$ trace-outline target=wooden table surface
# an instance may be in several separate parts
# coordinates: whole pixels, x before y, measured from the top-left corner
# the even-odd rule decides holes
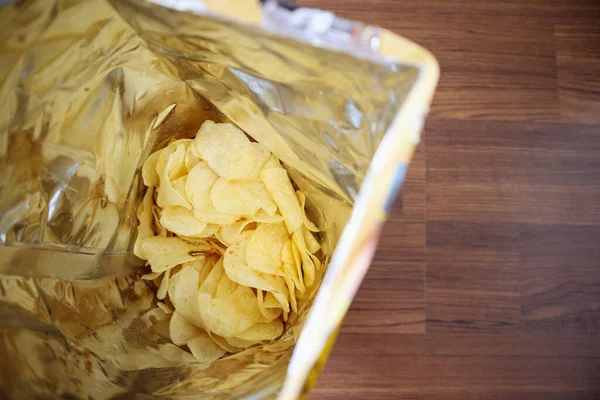
[[[411,165],[407,182],[384,230],[375,260],[348,314],[329,361],[311,397],[315,399],[545,399],[600,399],[600,0],[300,0],[300,4],[328,9],[348,18],[386,27],[428,48],[437,58],[443,72],[420,145]]]

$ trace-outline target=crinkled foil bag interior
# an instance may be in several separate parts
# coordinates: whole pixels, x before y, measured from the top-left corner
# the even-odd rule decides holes
[[[256,4],[258,20],[243,22],[214,12],[200,1],[162,1],[163,5],[139,0],[38,0],[13,3],[0,9],[0,398],[200,398],[223,399],[254,398],[294,398],[305,395],[328,352],[342,318],[369,265],[386,212],[401,183],[437,82],[438,68],[434,58],[422,48],[383,29],[352,22],[318,10],[288,9],[269,1],[262,9]],[[168,321],[149,285],[135,274],[144,263],[131,254],[137,227],[135,212],[144,192],[139,172],[145,157],[174,138],[192,138],[206,119],[234,123],[280,158],[294,183],[307,195],[307,215],[322,230],[318,235],[328,267],[312,299],[289,325],[280,340],[230,355],[209,365],[196,363],[192,355],[165,339]]]

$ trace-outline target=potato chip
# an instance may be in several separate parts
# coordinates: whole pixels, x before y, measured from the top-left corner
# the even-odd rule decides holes
[[[156,151],[149,156],[145,161],[142,168],[142,178],[145,185],[150,188],[158,185],[160,176],[157,172],[157,165],[159,158],[161,154],[161,151]]]
[[[252,341],[260,341],[271,340],[275,339],[280,336],[283,332],[283,323],[279,320],[275,320],[268,323],[260,323],[252,327],[246,331],[239,334],[236,337],[243,340]]]
[[[192,206],[194,215],[198,220],[216,224],[229,224],[234,223],[238,220],[238,216],[232,215],[225,215],[217,211],[214,207],[210,197],[211,190],[218,177],[206,164],[202,162],[193,167],[188,176],[186,184],[186,194]]]
[[[164,312],[167,314],[171,314],[175,311],[170,306],[165,303],[161,302],[157,302],[157,306]]]
[[[169,284],[169,280],[171,272],[171,270],[166,270],[163,275],[163,277],[159,287],[157,291],[157,297],[159,300],[163,300],[166,296]]]
[[[313,254],[317,252],[320,248],[320,244],[318,242],[314,237],[311,231],[305,226],[304,226],[300,229],[302,229],[303,238],[309,252]]]
[[[176,274],[176,279],[172,287],[169,288],[169,297],[175,308],[176,312],[180,314],[184,319],[190,323],[199,327],[204,327],[204,323],[201,316],[197,300],[197,296],[200,283],[200,275],[197,269],[191,266],[187,266]]]
[[[201,237],[206,230],[208,223],[197,220],[194,216],[191,210],[182,207],[172,206],[168,206],[163,209],[160,219],[160,224],[170,231],[178,235],[194,237]]]
[[[256,222],[273,223],[283,222],[283,217],[278,213],[276,213],[272,215],[267,215],[261,208],[252,218],[252,220]]]
[[[224,272],[223,263],[223,258],[221,258],[214,266],[208,274],[202,283],[199,288],[199,293],[205,293],[210,295],[210,297],[214,297],[217,291],[218,285]]]
[[[212,340],[206,332],[203,332],[199,335],[187,342],[187,345],[194,356],[198,361],[203,362],[212,362],[218,359],[224,355],[225,351]]]
[[[171,341],[175,344],[179,346],[184,346],[187,342],[196,337],[201,335],[204,331],[200,328],[192,324],[191,324],[176,311],[172,315],[169,326],[169,334]]]
[[[283,309],[289,311],[289,307],[287,299],[287,288],[282,278],[280,277],[260,273],[255,271],[248,266],[245,259],[246,248],[249,238],[250,232],[244,232],[244,236],[242,240],[228,248],[223,258],[223,265],[226,275],[233,281],[241,285],[271,292],[281,303]]]
[[[261,209],[268,215],[273,215],[277,212],[277,207],[264,186],[259,180],[248,180],[242,181],[219,178],[214,184],[210,193],[210,197],[215,209],[221,213],[226,214],[231,214],[243,216],[253,216]]]
[[[221,336],[228,337],[233,337],[247,330],[261,319],[262,315],[258,307],[256,296],[251,288],[243,286],[238,286],[234,293],[225,299],[213,298],[207,293],[202,293],[198,294],[198,301],[200,308],[200,313],[207,329]]]
[[[249,154],[254,152],[250,141],[242,131],[233,125],[228,123],[215,124],[213,121],[206,121],[199,130],[193,144],[193,150],[196,155],[207,162],[211,169],[215,171],[219,176],[229,179],[246,179],[250,177],[252,171],[256,164],[255,157],[249,157]]]
[[[141,279],[146,280],[154,280],[159,277],[162,273],[158,273],[152,272],[141,276]]]
[[[250,341],[241,339],[237,337],[226,337],[228,338],[224,338],[228,344],[236,348],[245,349],[260,343],[261,341],[262,340],[254,341]]]
[[[282,314],[282,309],[278,302],[275,299],[276,306],[274,307],[271,306],[270,303],[265,303],[265,298],[264,300],[265,293],[274,299],[274,298],[270,292],[266,292],[261,290],[257,290],[257,298],[259,306],[261,313],[267,322],[272,321],[277,318]]]
[[[177,187],[174,186],[174,182],[169,179],[167,175],[168,167],[163,172],[159,186],[158,192],[157,203],[158,206],[163,208],[167,206],[181,206],[190,209],[192,208],[190,203],[181,189],[186,187],[185,183],[188,177],[184,180],[181,178],[177,182]]]
[[[304,223],[303,212],[296,194],[285,169],[281,168],[264,169],[261,173],[261,179],[265,186],[268,192],[272,197],[285,221],[289,233],[293,232]]]
[[[271,156],[263,166],[263,169],[277,168],[281,168],[281,164],[277,158],[276,156],[272,155]]]
[[[308,249],[304,240],[304,236],[302,232],[302,228],[300,227],[292,235],[294,241],[298,247],[300,254],[302,258],[302,268],[304,281],[306,286],[309,287],[313,284],[315,277],[315,265],[312,257],[310,257],[310,253]]]
[[[220,232],[216,236],[219,241],[227,246],[230,246],[240,240],[240,236],[242,232],[248,225],[252,223],[251,219],[238,222],[222,226]]]
[[[226,298],[234,293],[239,285],[228,278],[227,274],[223,274],[220,279],[216,289],[215,297],[220,298]]]
[[[285,273],[286,283],[289,290],[290,286],[287,282],[288,278],[294,283],[294,287],[298,289],[302,293],[304,293],[305,289],[304,281],[301,268],[302,259],[293,240],[288,239],[282,249],[281,255],[283,263],[283,268]],[[290,294],[295,293],[290,290]]]
[[[248,156],[254,160],[254,165],[248,176],[249,179],[260,179],[260,172],[264,167],[267,161],[271,159],[271,154],[269,150],[264,146],[261,143],[251,142],[252,150]]]
[[[198,280],[198,286],[202,285],[209,273],[211,272],[214,265],[210,259],[211,258],[198,258],[194,260],[183,264],[182,265],[182,269],[188,267],[192,267],[196,269],[199,273]]]
[[[201,159],[194,154],[192,145],[189,145],[186,150],[184,163],[186,169],[188,173],[192,170],[194,166],[201,162]]]
[[[288,239],[287,230],[284,223],[272,224],[263,223],[258,225],[257,229],[251,235],[247,245],[245,255],[248,266],[253,269],[260,272],[276,275],[283,276],[284,274],[283,268],[282,251],[284,245]]]
[[[285,277],[284,279],[288,288],[291,308],[293,312],[297,313],[298,311],[297,298],[297,294],[295,288],[296,285],[294,284],[293,280],[288,277]],[[304,293],[305,290],[302,290],[301,293]]]
[[[142,202],[139,206],[137,211],[137,215],[139,223],[137,237],[133,251],[136,256],[141,258],[146,259],[141,249],[141,240],[147,238],[154,237],[152,208],[154,188],[149,188],[146,193]]]
[[[308,218],[305,212],[304,213],[303,211],[304,226],[305,224],[306,228],[313,232],[319,232],[319,230]],[[296,194],[299,200],[301,208],[304,211],[305,209],[306,200],[306,196],[302,191],[298,190]]]
[[[215,334],[215,333],[208,331],[209,337],[220,347],[225,351],[231,353],[235,353],[240,351],[244,349],[243,348],[237,347],[230,344],[229,344],[227,340],[221,336]]]
[[[141,239],[140,247],[142,252],[151,266],[153,272],[162,272],[177,265],[193,260],[200,256],[204,257],[205,253],[210,252],[213,248],[208,244],[192,244],[175,237],[164,237],[154,236],[156,237],[145,238]]]

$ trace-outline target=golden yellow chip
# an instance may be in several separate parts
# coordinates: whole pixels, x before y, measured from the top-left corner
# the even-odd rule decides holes
[[[308,218],[305,212],[303,212],[303,217],[306,228],[313,232],[319,232],[319,230]],[[299,200],[301,209],[304,211],[305,209],[306,200],[306,196],[302,191],[298,190],[296,194]]]
[[[288,239],[287,229],[284,223],[271,224],[261,223],[251,235],[246,247],[245,257],[249,267],[257,271],[270,274],[284,276],[283,268],[282,251],[284,245]]]
[[[239,285],[228,278],[227,274],[222,274],[222,275],[219,281],[215,295],[216,298],[226,298],[234,293]]]
[[[289,311],[289,305],[287,299],[287,288],[284,281],[281,277],[265,274],[255,271],[248,266],[245,258],[246,248],[251,232],[243,232],[243,239],[228,248],[223,258],[223,265],[226,275],[233,281],[241,285],[270,292],[279,300],[284,311]]]
[[[230,246],[240,240],[240,236],[245,227],[253,221],[249,220],[245,220],[239,222],[222,226],[220,231],[215,235],[225,246]]]
[[[198,294],[198,300],[200,308],[200,313],[207,329],[221,336],[228,337],[233,337],[247,330],[261,320],[262,316],[258,307],[256,296],[251,288],[243,286],[238,286],[234,293],[227,298],[223,299],[217,298],[212,298],[210,294],[202,292]]]
[[[263,290],[257,290],[257,298],[260,310],[266,322],[270,322],[282,315],[282,309],[276,299],[275,301],[276,305],[274,308],[270,303],[265,303],[264,295],[267,293],[273,300],[274,298],[270,292],[266,292],[262,291]]]
[[[205,293],[213,297],[216,295],[217,289],[222,276],[224,275],[223,258],[221,258],[214,266],[210,271],[202,283],[199,288],[199,293]]]
[[[305,226],[302,227],[303,238],[309,252],[313,254],[317,252],[320,248],[320,244],[318,242],[314,237],[311,231]]]
[[[197,300],[197,296],[199,287],[200,275],[197,269],[190,266],[181,269],[178,273],[173,276],[173,281],[169,288],[169,298],[176,310],[185,320],[194,325],[203,328],[204,324],[200,312]]]
[[[200,328],[192,324],[191,324],[176,311],[172,315],[169,326],[169,334],[171,341],[175,344],[179,346],[183,346],[189,341],[194,338],[201,335],[204,331]]]
[[[187,197],[192,205],[194,216],[199,220],[215,224],[229,224],[234,223],[238,220],[238,216],[223,214],[217,211],[213,205],[211,198],[211,190],[218,177],[206,164],[201,162],[193,167],[187,177],[186,188]]]
[[[193,151],[193,146],[189,145],[186,150],[185,157],[185,162],[184,160],[185,167],[188,173],[192,170],[194,166],[201,162],[201,159],[196,156]]]
[[[204,257],[206,253],[211,251],[212,247],[208,244],[192,244],[176,237],[164,237],[154,236],[156,237],[145,238],[141,239],[140,246],[141,251],[148,261],[152,268],[152,272],[162,272],[177,265],[193,260],[198,257]]]
[[[141,240],[147,238],[154,236],[152,207],[153,201],[153,194],[154,190],[153,188],[149,188],[146,193],[142,202],[139,206],[137,211],[137,215],[139,223],[137,237],[133,251],[136,256],[143,259],[146,259],[141,249]]]
[[[172,206],[168,206],[163,209],[160,219],[160,224],[170,231],[180,236],[201,237],[206,230],[208,223],[197,220],[194,216],[191,210],[182,207]]]
[[[225,351],[231,353],[235,353],[240,351],[243,350],[243,347],[237,347],[230,344],[228,342],[226,339],[212,332],[208,331],[208,333],[211,339],[219,346]]]
[[[201,127],[193,143],[193,150],[196,155],[207,162],[211,169],[215,171],[219,176],[229,179],[245,179],[249,178],[256,162],[248,157],[249,153],[253,152],[251,142],[243,132],[233,125],[228,123],[215,124],[213,121],[206,121]]]
[[[171,169],[175,171],[172,175],[177,176],[180,172],[180,168],[185,169],[184,158],[182,157],[181,162],[176,158],[170,158],[169,158],[160,178],[160,182],[158,192],[158,196],[156,201],[158,206],[163,208],[167,206],[179,206],[191,209],[191,205],[187,199],[185,193],[182,193],[182,184],[185,190],[185,181],[188,179],[184,176],[179,176],[173,179],[169,178],[169,172]],[[176,166],[172,166],[173,162],[180,162],[182,167]],[[177,181],[177,186],[174,186],[174,181]],[[183,156],[186,151],[182,148]]]
[[[145,161],[142,168],[142,177],[144,184],[150,188],[158,185],[159,181],[159,175],[157,171],[157,165],[159,158],[161,154],[161,151],[156,151],[149,156]]]
[[[268,192],[272,197],[285,221],[289,233],[293,232],[301,226],[304,222],[303,212],[296,194],[285,169],[281,168],[264,169],[261,173],[261,179],[265,186]]]
[[[187,342],[187,345],[194,356],[198,361],[203,362],[212,362],[218,359],[224,355],[225,351],[212,340],[206,332],[202,332],[202,333],[194,338]]]
[[[167,294],[167,290],[168,290],[171,271],[172,270],[166,270],[162,276],[162,280],[159,287],[157,291],[157,297],[159,300],[163,300]]]
[[[252,327],[246,331],[239,334],[237,338],[244,340],[251,341],[260,341],[271,340],[275,339],[280,336],[283,332],[283,323],[279,320],[275,320],[268,323],[260,323]]]
[[[263,184],[258,180],[231,181],[220,177],[215,183],[210,193],[212,203],[215,209],[221,213],[243,216],[254,216],[261,209],[268,215],[274,215],[278,209]]]

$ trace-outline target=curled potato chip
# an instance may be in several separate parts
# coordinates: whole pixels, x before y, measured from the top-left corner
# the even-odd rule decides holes
[[[201,315],[207,329],[221,336],[228,337],[233,337],[247,330],[252,326],[259,322],[262,316],[258,307],[258,303],[255,295],[251,288],[240,285],[229,297],[224,299],[211,297],[209,293],[198,293],[198,299]]]
[[[153,201],[153,194],[154,190],[153,188],[149,188],[146,193],[142,202],[139,206],[137,211],[137,215],[139,223],[138,230],[138,235],[133,250],[135,255],[140,258],[146,259],[141,249],[141,240],[147,238],[154,236],[152,207]]]
[[[284,281],[281,277],[265,274],[255,271],[248,266],[245,259],[246,248],[248,241],[250,232],[244,232],[243,239],[228,248],[223,258],[223,265],[226,275],[233,281],[241,285],[271,292],[281,303],[284,310],[289,310],[289,306],[287,300],[287,288]]]
[[[203,362],[212,362],[218,359],[224,355],[225,351],[211,339],[207,333],[203,331],[201,334],[188,341],[187,345],[194,356],[198,361]]]
[[[208,274],[202,283],[199,288],[199,293],[204,293],[208,294],[212,297],[216,296],[218,285],[224,272],[223,263],[223,258],[221,258],[214,266]]]
[[[169,335],[173,343],[179,346],[182,346],[195,337],[200,336],[204,331],[200,328],[190,323],[184,318],[176,311],[172,315],[169,326]]]
[[[261,290],[257,290],[257,298],[260,310],[266,322],[269,322],[277,318],[282,314],[282,310],[281,306],[273,296],[270,292],[266,292],[266,296],[270,299],[266,300],[265,297],[265,293]]]
[[[169,297],[174,306],[176,311],[187,321],[192,324],[199,327],[204,327],[204,323],[201,316],[197,300],[197,296],[200,283],[200,274],[196,268],[190,266],[186,266],[174,276],[172,286],[169,287]]]
[[[318,242],[314,237],[311,231],[305,226],[302,227],[303,238],[309,252],[313,254],[317,252],[320,248],[320,244]]]
[[[251,341],[257,341],[272,340],[280,336],[283,332],[283,323],[279,320],[275,320],[268,323],[260,323],[252,327],[246,331],[239,334],[237,338],[244,340]]]
[[[251,145],[252,149],[249,156],[253,161],[253,167],[249,174],[249,179],[260,179],[260,173],[269,159],[271,158],[271,154],[269,150],[264,146],[260,143],[252,142]]]
[[[268,192],[272,197],[285,221],[289,233],[293,232],[297,229],[304,223],[303,212],[296,194],[285,169],[281,168],[264,169],[261,173],[261,179],[265,186]]]
[[[295,289],[295,285],[293,281],[288,277],[285,277],[284,279],[290,295],[290,303],[292,311],[296,313],[298,312],[297,297],[298,297]],[[300,292],[304,294],[304,291]]]
[[[292,235],[294,241],[298,247],[300,254],[302,258],[302,269],[304,281],[306,286],[311,287],[315,279],[315,265],[313,260],[304,240],[304,236],[302,233],[302,228],[298,228]]]
[[[258,225],[257,229],[253,232],[248,241],[246,248],[245,256],[248,266],[257,271],[270,274],[284,276],[282,253],[282,249],[288,239],[286,225],[282,223],[272,224],[263,223]]]
[[[277,207],[269,195],[262,182],[258,180],[253,180],[235,181],[219,178],[214,184],[210,193],[210,197],[215,209],[221,213],[245,216],[254,216],[261,209],[268,215],[273,215],[277,212]]]
[[[157,306],[164,312],[167,314],[171,314],[175,311],[170,306],[165,303],[161,302],[157,302]]]
[[[220,298],[226,298],[234,293],[239,285],[228,278],[227,274],[222,274],[216,289],[215,297]]]
[[[176,180],[178,186],[174,186],[174,182],[169,179],[167,175],[167,168],[164,169],[158,191],[157,204],[163,208],[167,206],[181,206],[190,209],[192,208],[190,203],[181,189],[185,188],[187,177],[183,177]]]
[[[228,344],[234,347],[243,349],[248,348],[255,345],[260,343],[261,341],[262,340],[254,341],[250,341],[242,339],[238,337],[226,337],[228,338],[224,338]]]
[[[182,207],[172,206],[168,206],[163,209],[160,219],[160,224],[170,231],[178,235],[194,237],[201,237],[206,230],[208,223],[197,220],[194,216],[191,210]]]
[[[156,237],[145,238],[141,239],[140,247],[142,252],[151,266],[153,272],[162,272],[177,265],[193,260],[200,256],[204,257],[206,253],[211,252],[212,248],[209,244],[192,244],[175,237],[164,237],[154,236]]]
[[[216,236],[221,242],[227,246],[230,246],[240,240],[240,236],[242,232],[252,221],[248,220],[238,222],[222,226],[220,232]]]
[[[186,194],[192,206],[194,216],[199,220],[215,224],[229,224],[234,223],[238,220],[238,216],[223,214],[217,211],[213,205],[211,198],[211,190],[218,177],[206,164],[201,162],[193,167],[188,175],[186,185]]]
[[[142,177],[144,184],[150,188],[158,185],[159,181],[159,175],[157,171],[157,165],[159,158],[161,154],[161,151],[156,151],[149,156],[145,161],[142,168]]]
[[[212,332],[208,331],[208,333],[211,339],[219,346],[225,351],[231,353],[235,353],[240,351],[243,350],[243,347],[237,347],[230,344],[228,342],[226,339]]]
[[[162,276],[162,280],[158,289],[157,293],[157,297],[159,300],[163,300],[166,296],[169,284],[169,280],[171,272],[171,270],[166,270]]]
[[[193,147],[191,144],[190,146],[188,146],[186,150],[184,163],[186,168],[187,172],[190,172],[193,168],[196,165],[201,162],[201,159],[194,154]]]
[[[298,190],[296,193],[300,203],[301,210],[303,210],[303,214],[304,224],[308,230],[312,231],[313,232],[319,232],[319,230],[308,218],[305,212],[306,196],[302,191]]]
[[[200,158],[206,160],[211,169],[215,171],[219,176],[229,179],[245,179],[249,178],[256,162],[248,157],[249,153],[253,152],[251,142],[243,132],[232,124],[226,123],[216,124],[211,121],[206,121],[199,130],[193,144],[193,151]]]

